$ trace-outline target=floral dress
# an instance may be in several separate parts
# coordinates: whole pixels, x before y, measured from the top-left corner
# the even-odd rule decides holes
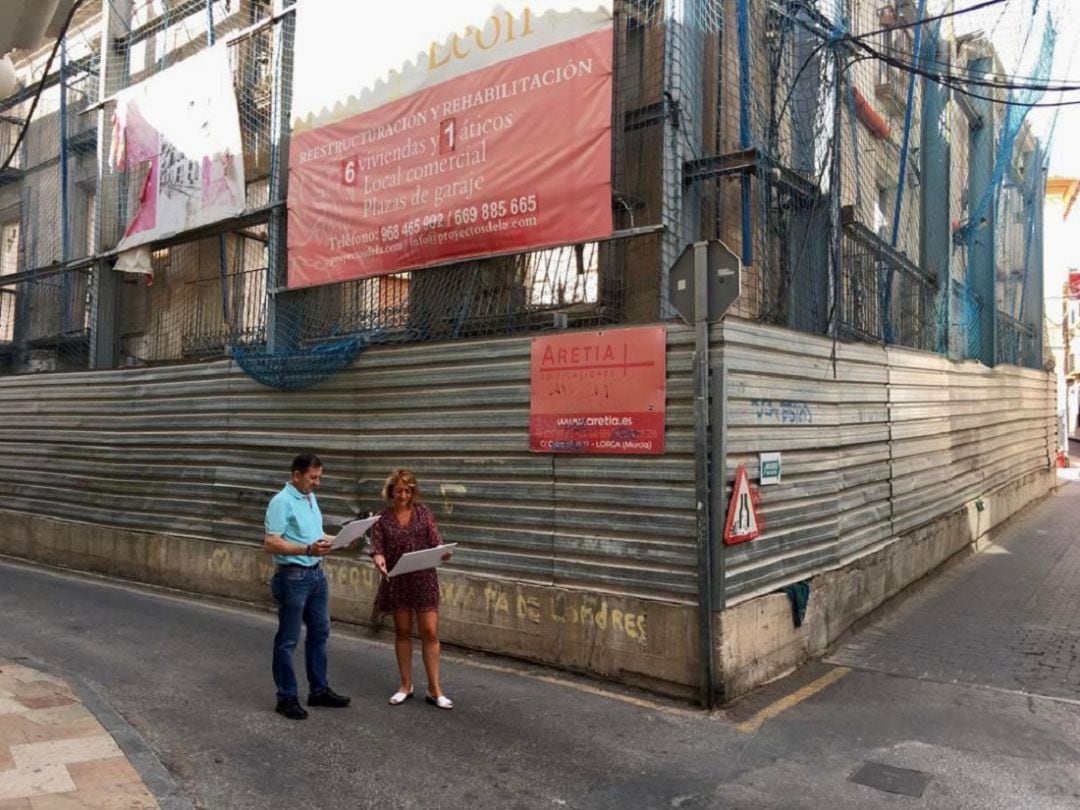
[[[408,525],[401,526],[392,507],[385,508],[380,514],[380,519],[373,525],[370,555],[383,554],[387,569],[391,571],[404,553],[436,547],[443,543],[432,512],[423,504],[414,504]],[[381,580],[375,600],[375,612],[383,614],[401,610],[436,610],[439,605],[439,587],[436,569],[432,568]]]

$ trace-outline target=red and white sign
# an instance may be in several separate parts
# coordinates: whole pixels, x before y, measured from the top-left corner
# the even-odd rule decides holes
[[[1068,275],[1068,297],[1072,299],[1080,299],[1080,270],[1070,269]]]
[[[732,493],[728,506],[728,512],[724,532],[724,543],[734,544],[755,539],[761,535],[761,520],[757,510],[757,498],[751,489],[749,479],[745,465],[740,464],[737,471]]]
[[[227,46],[223,43],[188,58],[145,81],[117,93],[110,148],[110,165],[116,170],[133,170],[146,167],[136,211],[117,247],[122,251],[240,214],[245,209],[246,199],[241,134]]]
[[[543,453],[638,454],[663,454],[666,384],[666,331],[662,326],[597,332],[571,333],[533,339],[531,356],[530,450]]]
[[[611,234],[611,113],[613,34],[611,15],[605,10],[540,13],[538,7],[522,6],[517,14],[500,9],[483,19],[462,19],[463,33],[419,44],[397,55],[424,53],[374,84],[331,101],[324,89],[302,75],[303,65],[317,65],[313,47],[325,53],[326,43],[303,36],[305,7],[298,12],[297,88],[303,96],[291,138],[288,204],[288,287],[295,288],[379,275],[470,258],[594,240]],[[453,3],[437,13],[468,13],[475,3]],[[351,55],[334,72],[348,74]],[[396,36],[399,32],[378,27],[378,36]],[[373,28],[368,20],[356,30]]]

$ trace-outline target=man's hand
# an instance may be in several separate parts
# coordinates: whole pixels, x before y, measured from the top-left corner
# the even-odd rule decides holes
[[[310,545],[310,552],[309,556],[316,556],[318,557],[325,556],[331,553],[332,549],[332,545],[330,540],[324,538]]]
[[[453,555],[453,551],[449,551],[442,555],[441,559],[443,562],[447,562],[451,559]]]

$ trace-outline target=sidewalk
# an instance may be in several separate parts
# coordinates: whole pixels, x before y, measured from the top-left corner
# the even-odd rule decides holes
[[[892,613],[860,633],[825,659],[832,664],[925,680],[968,685],[1068,701],[1080,701],[1080,537],[1076,530],[1080,504],[1080,466],[1057,471],[1061,485],[1055,492],[1011,521],[976,555],[944,571],[906,599]]]
[[[160,807],[113,738],[64,681],[40,671],[0,658],[0,810],[133,810]]]

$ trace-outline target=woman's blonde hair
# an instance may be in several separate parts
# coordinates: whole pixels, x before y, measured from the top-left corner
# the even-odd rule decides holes
[[[411,502],[416,503],[420,502],[421,498],[420,492],[415,474],[410,470],[406,468],[398,468],[393,470],[387,478],[383,486],[382,494],[384,498],[388,503],[393,503],[393,488],[396,483],[401,483],[408,487],[412,492],[412,497]]]

